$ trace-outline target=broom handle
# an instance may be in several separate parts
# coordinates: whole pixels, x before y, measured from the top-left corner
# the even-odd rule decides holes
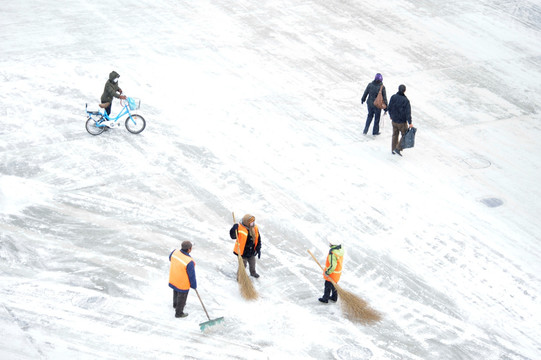
[[[307,250],[308,252],[314,260],[319,266],[324,273],[325,271],[325,269],[323,267],[315,257],[310,250]],[[324,274],[327,279],[334,285],[336,285],[335,281],[331,278]]]
[[[238,250],[238,254],[239,258],[241,256],[240,253],[240,244],[238,240],[238,230],[235,231],[236,237],[236,243]],[[234,220],[234,224],[236,224],[236,220],[235,217],[234,212],[232,212],[233,220]]]
[[[194,289],[205,312],[209,321],[211,320],[207,311],[197,290],[198,289]]]

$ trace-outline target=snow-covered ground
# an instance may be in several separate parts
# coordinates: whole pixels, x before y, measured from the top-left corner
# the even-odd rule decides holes
[[[0,0],[0,359],[541,359],[541,220],[541,161],[541,5],[535,0],[380,1],[200,1],[150,0],[130,1]],[[389,98],[401,83],[406,83],[417,133],[416,146],[401,157],[391,154],[389,117],[385,117],[380,137],[362,136],[367,107],[360,104],[363,90],[377,71],[382,73]],[[122,127],[95,137],[85,131],[84,103],[96,105],[111,70],[121,73],[120,84],[126,94],[140,98],[148,129],[134,136]],[[364,299],[384,316],[379,323],[367,326],[346,319],[338,304],[320,304],[324,281],[308,250],[324,261],[329,238],[339,236],[346,251],[342,287]],[[253,282],[261,298],[252,302],[242,299],[235,278],[237,263],[229,233],[234,214],[254,213],[264,239],[258,270],[262,277]],[[186,319],[174,319],[171,289],[167,286],[170,252],[184,240],[193,240],[200,294],[212,318],[225,317],[224,324],[202,334],[198,323],[208,320],[194,292],[189,293]]]

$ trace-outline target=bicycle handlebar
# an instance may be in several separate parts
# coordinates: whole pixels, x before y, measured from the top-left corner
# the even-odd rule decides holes
[[[120,99],[120,102],[121,106],[126,107],[127,107],[131,110],[138,110],[140,107],[140,100],[138,99],[126,96],[125,95],[125,99]]]

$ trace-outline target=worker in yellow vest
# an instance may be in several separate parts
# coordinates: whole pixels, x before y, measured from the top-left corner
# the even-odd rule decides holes
[[[344,252],[341,245],[334,244],[330,244],[330,249],[327,258],[326,262],[325,269],[323,276],[325,280],[324,291],[324,295],[318,299],[321,302],[326,303],[330,300],[336,302],[338,297],[338,295],[335,287],[329,279],[333,279],[334,283],[338,283],[342,272],[342,268]]]
[[[259,259],[261,255],[261,236],[257,225],[255,225],[255,217],[247,213],[238,224],[234,224],[230,231],[230,235],[232,239],[236,239],[233,251],[238,257],[239,252],[242,257],[245,268],[249,264],[250,275],[256,278],[260,276],[256,271],[256,254]],[[236,238],[238,233],[238,239]]]
[[[185,306],[188,294],[190,288],[196,289],[197,285],[195,271],[195,263],[190,254],[192,250],[192,243],[189,241],[183,241],[181,245],[181,250],[177,249],[173,250],[169,257],[170,263],[169,285],[173,290],[173,306],[175,309],[175,318],[182,318],[189,315],[183,311]]]

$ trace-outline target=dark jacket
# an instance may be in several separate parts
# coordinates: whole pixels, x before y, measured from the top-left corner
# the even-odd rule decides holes
[[[258,242],[257,247],[254,247],[254,240],[250,233],[248,235],[242,257],[246,258],[254,256],[258,254],[260,255],[261,249],[261,233],[259,233],[259,238]],[[238,224],[235,224],[230,230],[230,236],[232,239],[236,239],[237,235],[236,236],[238,229]]]
[[[103,103],[112,102],[113,98],[113,97],[118,98],[122,92],[118,84],[113,81],[118,77],[119,77],[119,74],[114,71],[112,71],[109,76],[109,80],[107,80],[104,87],[104,91],[101,97],[101,103]]]
[[[191,288],[195,289],[197,288],[197,284],[195,272],[195,265],[194,261],[190,261],[186,267],[187,274],[189,279],[190,285]],[[175,287],[170,284],[168,285],[176,291],[186,293],[190,290],[182,290]],[[186,251],[182,250],[179,250],[185,255],[191,257]],[[171,257],[175,250],[174,250],[170,253],[169,257],[169,261],[171,261]]]
[[[403,123],[407,122],[410,124],[412,123],[410,102],[404,93],[398,92],[391,97],[389,104],[387,109],[391,118],[393,122],[399,123]]]
[[[374,80],[370,83],[367,86],[362,97],[362,102],[367,101],[367,106],[372,107],[374,107],[374,102],[379,92],[380,87],[382,86],[382,82]],[[383,86],[382,90],[382,94],[385,105],[388,105],[385,86]],[[368,100],[366,100],[366,99],[368,95]]]

